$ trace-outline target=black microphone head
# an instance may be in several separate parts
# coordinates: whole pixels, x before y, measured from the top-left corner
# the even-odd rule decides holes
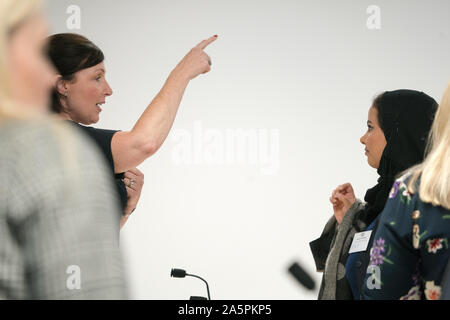
[[[297,280],[299,282],[305,287],[310,290],[313,290],[315,287],[315,282],[301,266],[296,262],[290,266],[288,270],[292,276],[294,276]]]
[[[186,275],[186,271],[182,269],[180,269],[172,268],[171,273],[171,277],[184,278]]]

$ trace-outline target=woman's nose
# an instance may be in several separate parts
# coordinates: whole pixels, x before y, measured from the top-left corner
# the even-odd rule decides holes
[[[112,89],[111,88],[107,82],[106,85],[106,90],[105,94],[108,96],[112,95],[113,93]]]
[[[360,138],[360,142],[364,145],[366,144],[365,141],[366,134],[365,134]]]

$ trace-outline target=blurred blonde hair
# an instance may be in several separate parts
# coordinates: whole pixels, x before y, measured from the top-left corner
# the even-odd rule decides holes
[[[75,154],[71,147],[73,144],[73,135],[63,123],[48,116],[48,114],[37,112],[35,108],[24,108],[18,102],[13,99],[11,91],[10,74],[8,63],[9,55],[9,41],[15,30],[34,16],[41,12],[43,0],[0,0],[0,122],[11,120],[23,120],[31,123],[38,121],[54,131],[56,139],[59,140],[58,146],[61,150],[63,165],[63,170],[71,175],[78,169]]]
[[[32,109],[27,112],[23,108],[19,108],[16,102],[14,102],[11,96],[11,88],[8,64],[8,48],[11,35],[16,28],[40,11],[42,4],[42,0],[1,0],[0,3],[0,120],[3,120],[11,118],[26,118],[30,116],[30,113],[33,113]]]
[[[441,206],[450,209],[450,82],[443,95],[442,100],[437,111],[430,133],[427,149],[427,155],[423,163],[419,164],[411,169],[412,175],[408,187],[409,191],[413,193],[416,191],[416,182],[420,177],[419,193],[420,197],[423,201],[437,206]]]

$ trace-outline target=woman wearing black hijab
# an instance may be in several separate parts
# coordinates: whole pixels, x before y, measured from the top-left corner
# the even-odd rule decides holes
[[[408,168],[423,161],[427,138],[438,106],[435,100],[421,92],[410,90],[397,90],[390,92],[384,92],[375,99],[372,106],[369,110],[368,131],[360,140],[364,145],[369,165],[377,169],[379,176],[377,185],[367,191],[364,199],[365,203],[355,198],[352,186],[348,183],[340,186],[334,190],[330,199],[334,210],[334,215],[327,223],[321,237],[309,244],[311,248],[316,264],[317,270],[324,273],[318,299],[359,299],[362,284],[370,258],[368,250],[371,246],[372,238],[376,231],[379,215],[383,209],[396,176]],[[358,234],[356,238],[365,239],[362,248],[353,247],[352,242],[355,234],[372,230],[371,234]]]

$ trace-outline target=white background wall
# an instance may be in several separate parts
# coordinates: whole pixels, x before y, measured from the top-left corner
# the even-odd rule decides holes
[[[85,35],[101,48],[106,56],[107,78],[115,92],[107,101],[97,127],[129,130],[160,88],[170,71],[188,50],[204,38],[218,33],[219,39],[207,49],[213,61],[213,71],[196,79],[189,85],[171,134],[158,152],[139,167],[145,174],[145,184],[139,206],[121,233],[121,245],[127,269],[131,297],[137,299],[187,299],[192,295],[206,295],[203,283],[196,279],[175,279],[168,277],[172,267],[184,268],[209,280],[212,299],[315,299],[317,292],[308,292],[296,283],[285,271],[292,261],[298,261],[320,281],[309,248],[309,242],[319,236],[332,211],[328,199],[331,192],[339,183],[352,182],[359,197],[363,197],[366,189],[376,184],[377,174],[367,163],[359,139],[366,129],[367,111],[375,94],[388,90],[406,88],[422,90],[439,101],[450,78],[449,0],[416,1],[313,0],[193,0],[189,1],[161,0],[47,0],[47,12],[53,33],[76,32]],[[278,132],[280,138],[273,143],[262,139],[247,148],[267,147],[275,152],[270,163],[256,153],[256,162],[217,164],[219,159],[210,165],[205,162],[177,164],[174,153],[187,146],[174,138],[182,134],[208,154],[231,132],[236,133],[237,128],[253,132]],[[366,26],[368,5],[378,5],[381,10],[381,30],[369,30]],[[68,30],[66,9],[74,4],[81,8],[81,29]],[[247,156],[241,152],[223,149],[223,157]],[[271,175],[263,174],[269,163],[274,169]],[[194,128],[201,125],[204,134],[199,137]]]

